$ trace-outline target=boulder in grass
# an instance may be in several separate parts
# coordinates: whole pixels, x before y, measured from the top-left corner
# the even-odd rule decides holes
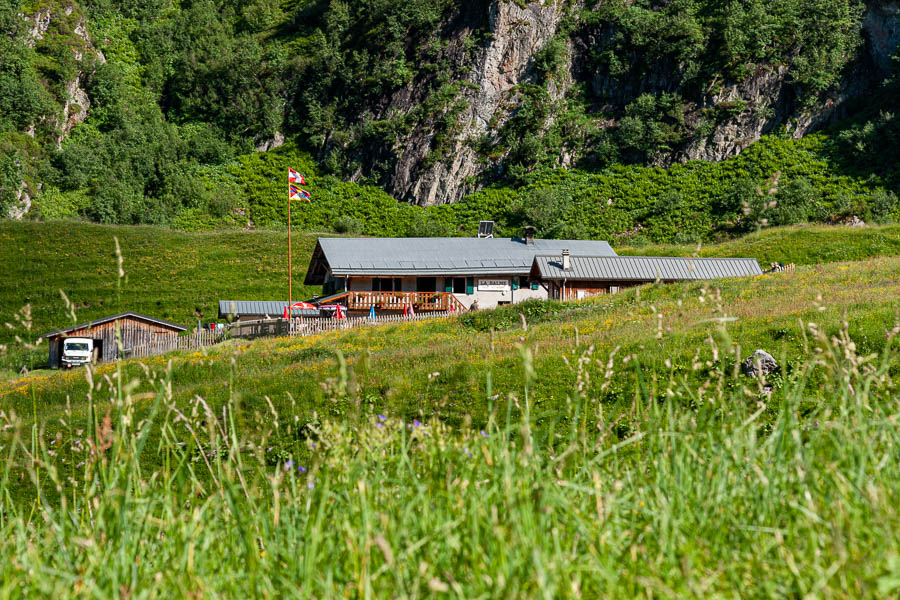
[[[764,377],[778,372],[780,368],[773,356],[763,350],[757,349],[752,355],[743,361],[742,366],[742,372],[751,377],[756,378],[761,373]]]

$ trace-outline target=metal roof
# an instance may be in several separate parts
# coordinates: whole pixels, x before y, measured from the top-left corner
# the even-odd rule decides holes
[[[219,318],[223,318],[229,315],[241,316],[244,315],[256,315],[263,316],[267,314],[274,318],[280,318],[288,304],[286,301],[241,301],[219,300]],[[318,317],[320,313],[317,309],[294,309],[291,311],[292,317]]]
[[[134,312],[128,311],[109,316],[83,323],[67,328],[54,331],[43,335],[42,338],[48,338],[67,333],[83,329],[89,328],[126,317],[130,317],[149,322],[181,332],[186,331],[186,327],[177,324]]]
[[[599,256],[617,256],[606,241],[536,239],[533,244],[526,244],[525,240],[514,238],[319,238],[307,274],[305,284],[324,284],[327,271],[338,277],[352,275],[394,275],[523,275],[529,273],[535,254],[559,254],[565,247],[574,253]]]
[[[554,256],[543,255],[535,257],[531,276],[547,280],[642,281],[654,281],[658,279],[664,281],[697,280],[760,275],[762,271],[756,259],[750,258],[699,258],[624,256],[570,256],[570,270],[564,271],[562,267],[562,258],[559,254]]]

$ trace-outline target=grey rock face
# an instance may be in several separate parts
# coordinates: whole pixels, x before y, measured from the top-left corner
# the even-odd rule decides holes
[[[255,148],[257,152],[265,152],[282,146],[285,141],[285,137],[280,131],[275,131],[271,138],[266,138],[260,137],[256,139],[256,146]]]
[[[757,349],[752,355],[743,361],[742,366],[742,372],[746,375],[755,378],[761,373],[764,377],[774,373],[779,372],[780,368],[772,355],[763,350]]]
[[[81,41],[71,47],[72,54],[79,66],[74,78],[66,82],[61,100],[61,111],[55,115],[48,117],[47,121],[56,132],[56,143],[59,148],[73,128],[87,119],[90,106],[90,99],[82,84],[94,66],[106,62],[104,54],[93,45],[84,17],[79,13],[73,18],[77,20],[72,31]],[[70,4],[60,8],[43,9],[33,14],[23,16],[29,27],[25,42],[28,46],[33,47],[48,35],[54,35],[54,22],[72,16],[76,9],[76,5]],[[38,193],[43,185],[39,182],[29,185],[23,181],[15,203],[9,208],[8,217],[20,220],[30,213],[32,206],[32,197]],[[37,123],[33,123],[25,129],[25,133],[34,137]]]
[[[430,205],[458,201],[467,193],[474,191],[466,180],[479,174],[488,166],[473,148],[475,141],[485,136],[494,140],[499,129],[508,119],[510,109],[516,105],[518,98],[516,86],[529,81],[532,75],[530,67],[534,55],[554,36],[567,9],[552,2],[530,2],[523,7],[513,2],[494,0],[489,9],[490,42],[480,50],[473,61],[462,96],[469,105],[458,117],[456,130],[445,158],[427,167],[422,164],[432,146],[432,132],[422,129],[413,132],[402,146],[387,187],[389,192],[399,199],[422,205]],[[554,98],[561,98],[569,87],[567,81],[550,89]],[[393,98],[393,106],[404,106],[411,94],[409,90]],[[459,33],[459,40],[471,32],[463,31]]]
[[[722,91],[707,100],[705,108],[711,108],[723,103],[743,102],[747,106],[739,115],[719,125],[708,138],[694,141],[664,162],[695,160],[719,161],[738,154],[747,146],[783,125],[793,138],[798,139],[843,116],[842,109],[845,101],[865,95],[879,80],[890,74],[892,57],[900,42],[900,3],[894,0],[884,3],[868,2],[862,25],[868,56],[863,55],[854,68],[849,71],[838,89],[812,109],[800,110],[789,90],[788,71],[786,66],[759,66],[754,74],[743,82],[724,85]],[[874,70],[859,67],[868,62],[874,66]]]
[[[863,29],[865,30],[871,57],[873,62],[883,76],[890,75],[892,66],[892,57],[900,44],[900,2],[894,1],[888,1],[880,4],[876,2],[869,2],[863,22]]]
[[[72,31],[81,41],[80,45],[71,48],[74,57],[80,64],[79,69],[74,78],[66,84],[62,110],[53,121],[58,131],[57,143],[58,147],[77,124],[84,122],[87,118],[90,105],[89,97],[81,85],[88,73],[88,65],[103,64],[107,61],[102,52],[95,48],[90,37],[84,17],[80,16]],[[54,20],[71,16],[75,9],[75,5],[67,5],[61,10],[65,17],[51,9],[46,9],[24,17],[30,26],[26,44],[33,46],[51,32]],[[89,57],[89,61],[84,60]]]
[[[16,195],[16,201],[9,207],[7,217],[14,220],[21,220],[31,210],[32,204],[31,196],[27,191],[24,181]]]

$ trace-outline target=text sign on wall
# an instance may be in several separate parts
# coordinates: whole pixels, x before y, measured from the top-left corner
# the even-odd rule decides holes
[[[499,279],[478,279],[478,291],[497,291],[504,292],[510,290],[510,284],[509,280]]]

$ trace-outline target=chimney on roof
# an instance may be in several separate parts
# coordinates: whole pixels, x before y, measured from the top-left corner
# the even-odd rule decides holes
[[[534,243],[535,233],[536,229],[532,226],[526,226],[524,229],[524,233],[525,241],[527,245],[533,245]]]
[[[564,271],[570,271],[570,252],[567,248],[562,250],[562,267]]]

